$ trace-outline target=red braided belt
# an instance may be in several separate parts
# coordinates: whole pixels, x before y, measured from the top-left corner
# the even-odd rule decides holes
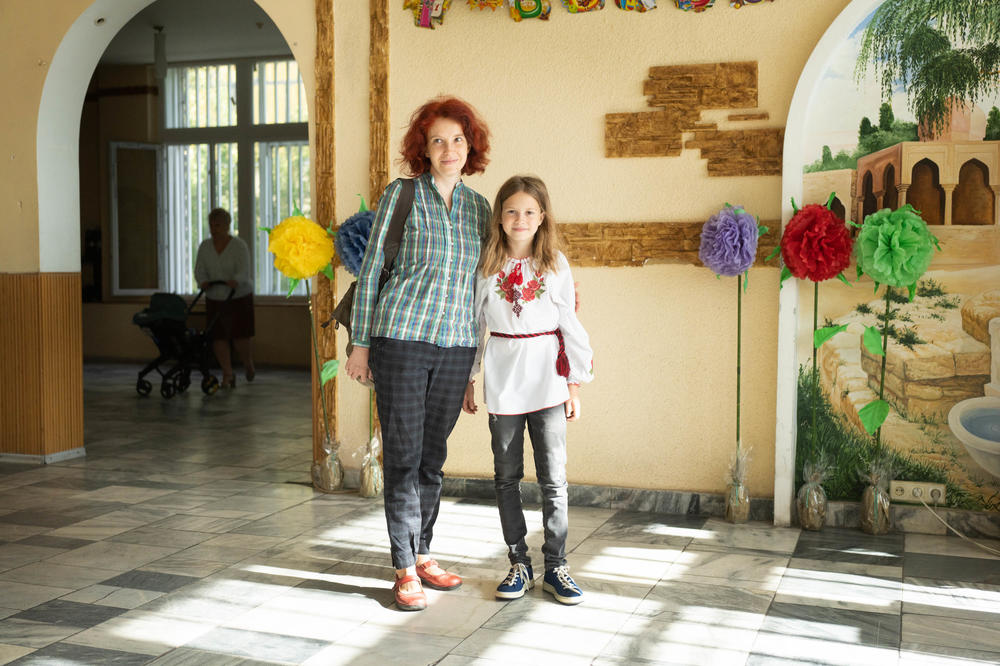
[[[569,373],[569,364],[565,349],[564,339],[560,329],[556,329],[551,331],[534,333],[512,334],[495,332],[491,331],[491,336],[495,337],[511,339],[522,339],[533,338],[551,335],[556,336],[558,343],[558,350],[556,364],[556,370],[558,375],[568,379]]]

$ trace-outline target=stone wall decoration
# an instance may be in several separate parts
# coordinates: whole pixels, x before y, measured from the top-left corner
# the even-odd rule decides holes
[[[433,23],[442,24],[444,14],[450,6],[452,0],[404,0],[403,8],[412,10],[415,24],[420,27],[434,29]]]
[[[665,263],[702,265],[699,255],[700,241],[703,222],[612,222],[608,223],[560,223],[559,228],[566,255],[574,266],[604,267],[642,266],[647,263]],[[762,223],[770,229],[759,238],[754,265],[763,265],[764,258],[777,247],[780,236],[780,220],[769,220]]]
[[[716,124],[701,120],[702,112],[711,109],[754,109],[758,98],[758,71],[756,62],[729,62],[697,65],[656,66],[650,68],[649,77],[644,83],[644,92],[653,111],[630,113],[612,113],[605,116],[605,152],[607,157],[652,157],[679,156],[682,148],[697,149],[708,160],[708,176],[780,175],[784,128],[762,128],[731,130],[719,130]],[[767,112],[747,111],[729,116],[730,121],[758,121],[768,118]],[[685,141],[685,133],[694,135]]]

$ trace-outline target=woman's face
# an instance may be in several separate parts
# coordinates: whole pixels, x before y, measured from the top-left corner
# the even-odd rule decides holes
[[[431,163],[431,174],[437,180],[458,180],[467,161],[469,148],[461,124],[453,119],[440,117],[436,119],[429,127],[427,133],[427,149],[426,153]]]
[[[224,219],[220,219],[216,218],[209,221],[210,234],[213,239],[220,240],[226,238],[229,234],[229,223]]]

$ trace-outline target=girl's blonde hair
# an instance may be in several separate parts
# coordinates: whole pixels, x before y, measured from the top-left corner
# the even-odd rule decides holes
[[[503,206],[507,199],[515,194],[523,192],[535,199],[544,215],[535,235],[532,240],[531,256],[533,269],[536,273],[557,272],[557,254],[561,248],[555,221],[552,215],[548,191],[543,181],[535,176],[525,175],[517,175],[508,179],[499,189],[493,206],[491,225],[488,238],[481,254],[480,269],[483,276],[487,277],[500,271],[508,260],[507,237],[501,225]]]

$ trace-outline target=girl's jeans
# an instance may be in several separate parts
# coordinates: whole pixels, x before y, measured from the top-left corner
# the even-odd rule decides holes
[[[527,530],[521,503],[520,482],[524,473],[524,430],[527,423],[533,450],[537,477],[543,501],[544,544],[542,548],[546,571],[565,565],[565,547],[568,529],[568,514],[566,469],[566,421],[564,404],[560,404],[550,408],[522,415],[490,415],[489,420],[494,458],[496,498],[505,542],[508,546],[510,563],[531,564],[525,539]]]

